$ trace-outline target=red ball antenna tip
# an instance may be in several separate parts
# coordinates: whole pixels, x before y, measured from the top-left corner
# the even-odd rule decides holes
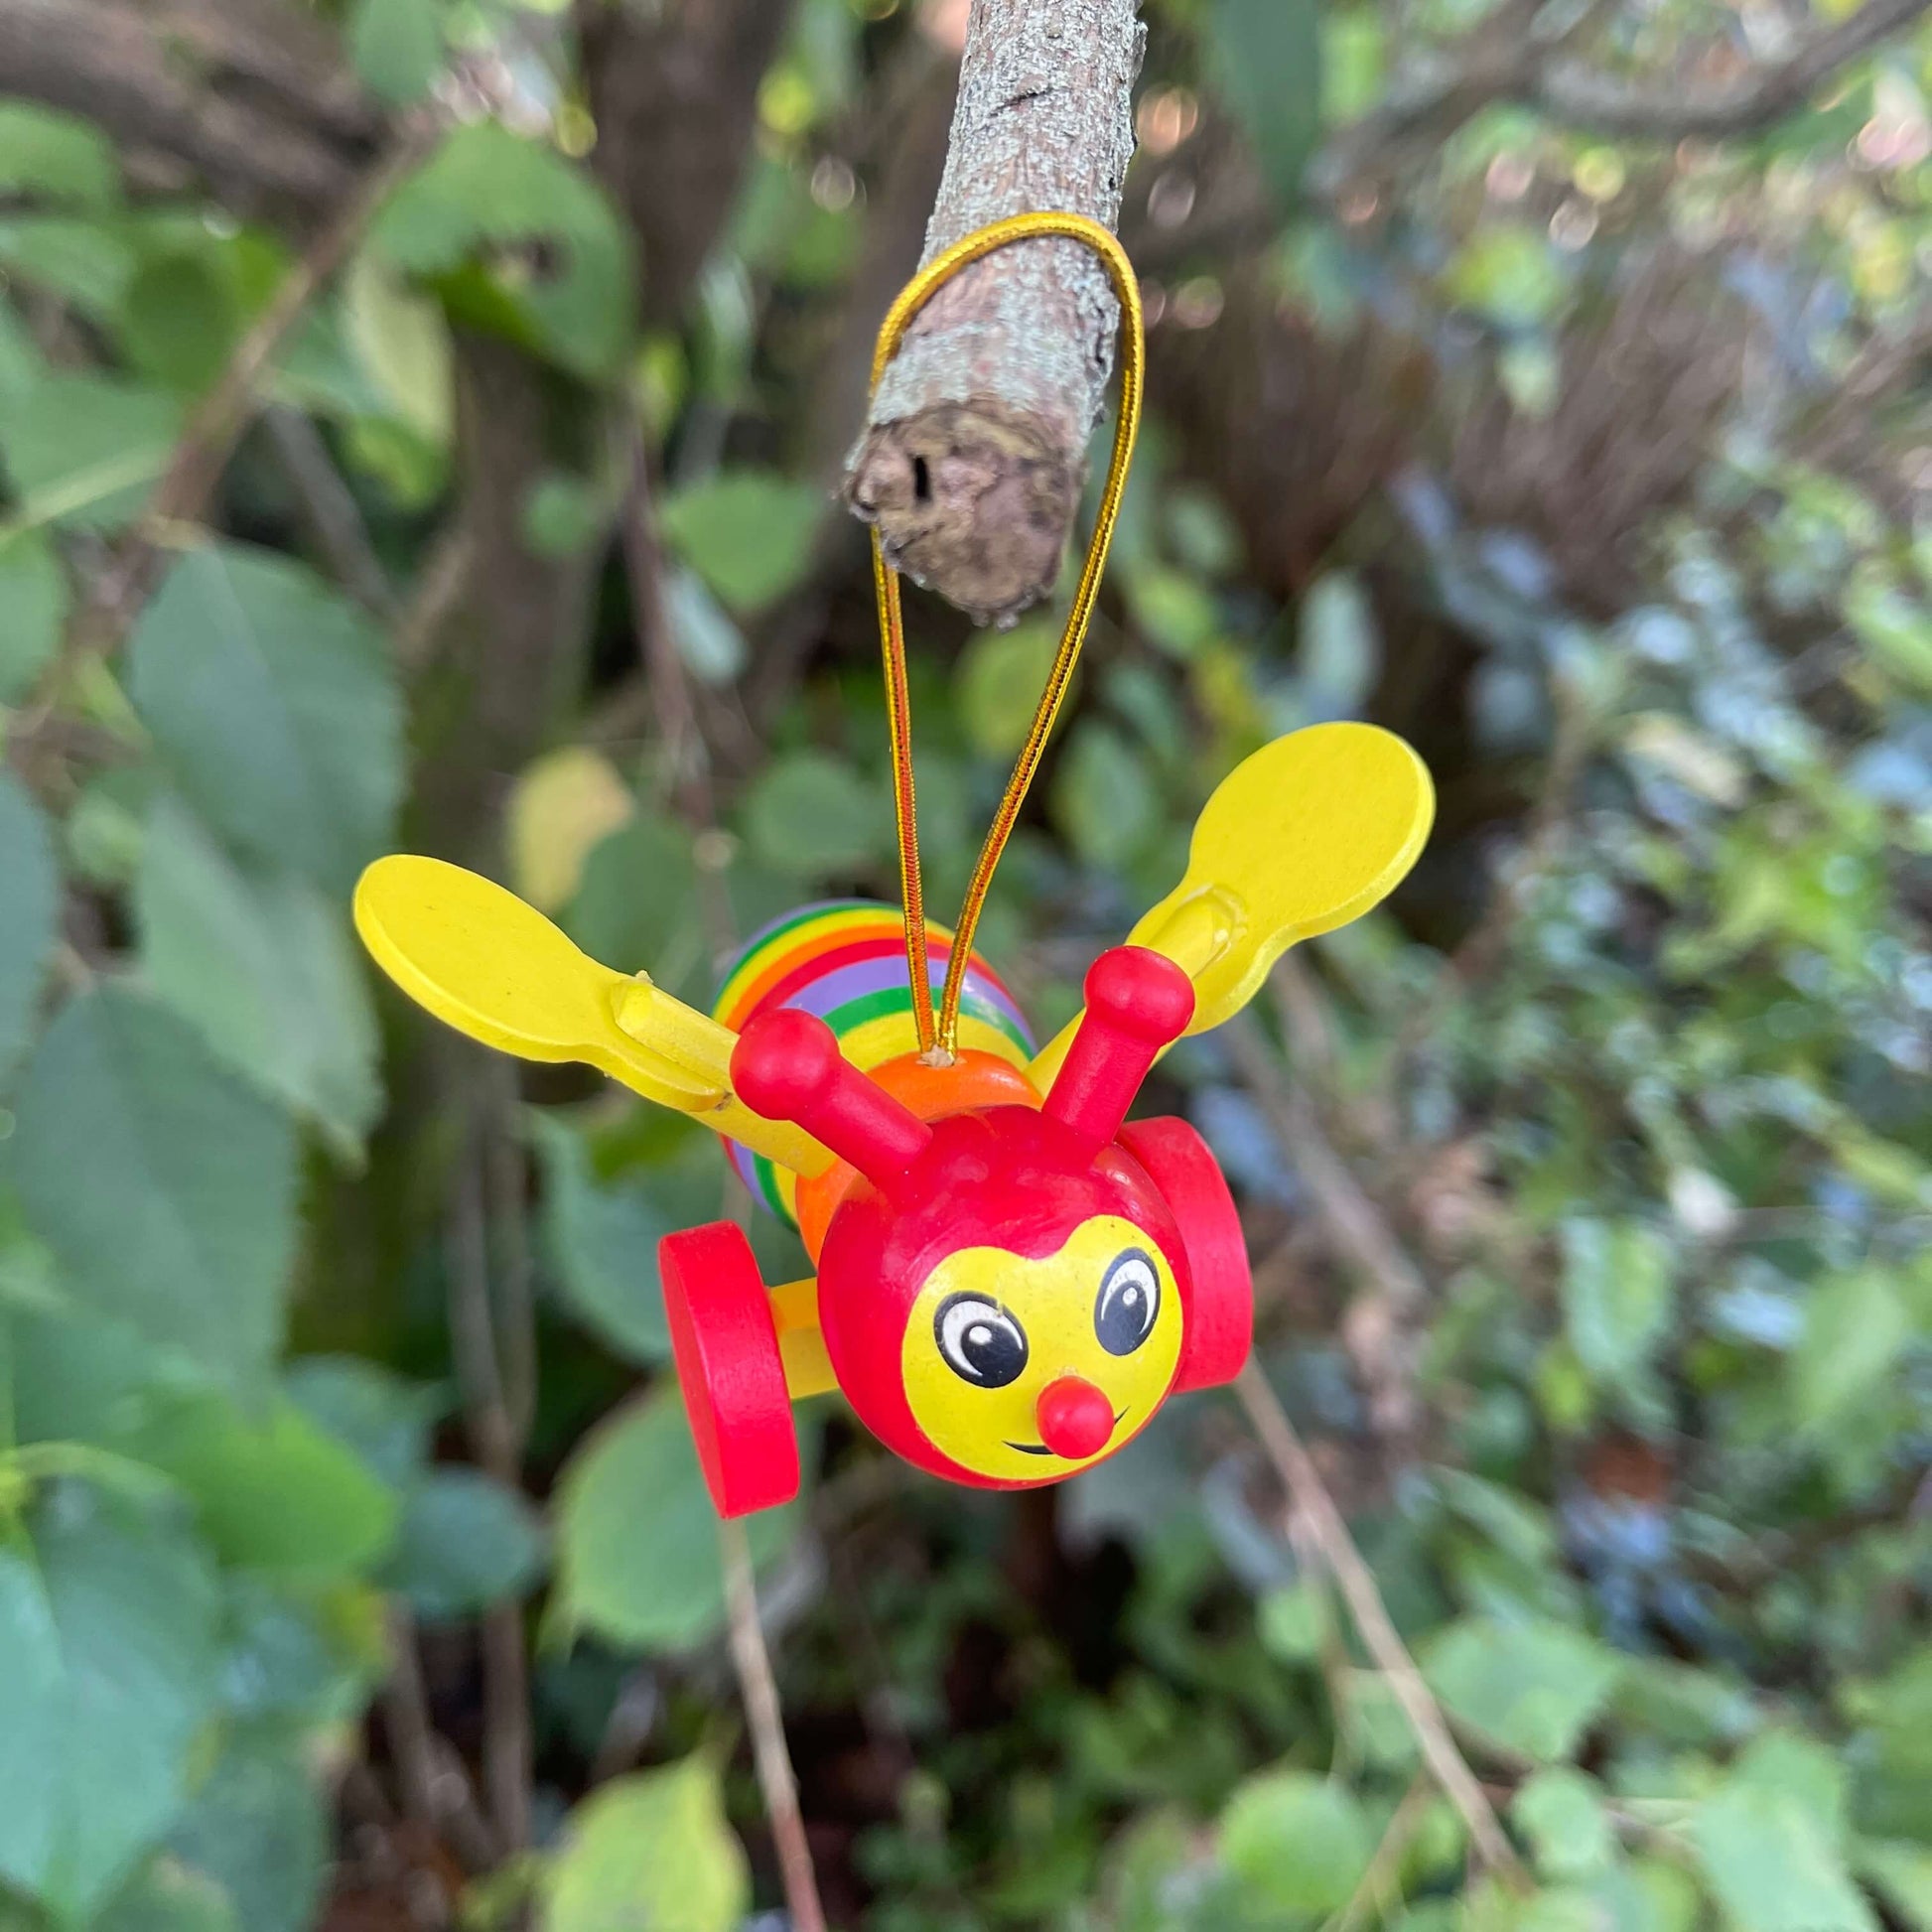
[[[731,1054],[732,1079],[737,1096],[763,1118],[793,1122],[886,1192],[904,1175],[930,1143],[931,1130],[870,1078],[843,1058],[834,1032],[820,1019],[797,1009],[779,1008],[762,1013],[749,1025]]]
[[[1085,980],[1086,1011],[1042,1111],[1075,1132],[1095,1153],[1117,1136],[1133,1100],[1159,1054],[1185,1032],[1196,1003],[1192,983],[1179,965],[1144,947],[1120,946],[1100,955]]]

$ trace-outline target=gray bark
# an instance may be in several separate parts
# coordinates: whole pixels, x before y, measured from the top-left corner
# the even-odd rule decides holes
[[[253,0],[0,0],[0,92],[38,99],[96,120],[139,155],[161,155],[201,176],[218,199],[241,214],[305,226],[324,216],[345,195],[380,143],[384,123],[339,59],[327,31],[298,11]]]
[[[1119,312],[1100,264],[1076,242],[1041,240],[1015,244],[966,270],[931,299],[887,371],[848,467],[846,493],[855,514],[877,525],[894,564],[981,620],[1008,620],[1052,588],[1080,494],[1088,441],[1105,400]],[[1021,212],[1065,208],[1114,226],[1134,142],[1131,95],[1146,39],[1136,0],[974,0],[945,171],[927,231],[925,259],[993,219]]]

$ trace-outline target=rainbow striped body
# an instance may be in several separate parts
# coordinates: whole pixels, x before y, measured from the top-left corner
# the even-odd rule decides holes
[[[785,914],[753,936],[728,972],[712,1011],[717,1020],[741,1034],[755,1016],[772,1007],[796,1007],[823,1019],[838,1036],[845,1057],[863,1072],[918,1049],[900,912],[875,900],[843,899],[815,903]],[[985,1050],[1024,1068],[1036,1050],[1027,1024],[1010,993],[977,953],[966,974],[961,1005],[959,1046]],[[795,1176],[731,1141],[730,1156],[753,1193],[787,1222],[791,1221]],[[935,1009],[951,952],[951,931],[934,924],[928,927],[931,996]]]

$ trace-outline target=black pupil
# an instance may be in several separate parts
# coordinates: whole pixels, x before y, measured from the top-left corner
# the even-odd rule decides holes
[[[995,1388],[1009,1385],[1023,1373],[1028,1361],[1028,1345],[1016,1321],[982,1304],[962,1321],[960,1306],[950,1302],[939,1310],[935,1328],[941,1354],[958,1375],[982,1387]]]
[[[1136,1252],[1117,1261],[1102,1288],[1095,1315],[1096,1337],[1108,1352],[1119,1356],[1131,1353],[1146,1339],[1153,1325],[1156,1294],[1151,1264]]]

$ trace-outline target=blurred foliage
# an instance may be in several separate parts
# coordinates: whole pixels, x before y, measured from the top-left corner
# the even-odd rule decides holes
[[[807,1819],[833,1921],[879,1932],[1932,1932],[1932,38],[1920,27],[1728,139],[1603,133],[1529,89],[1494,82],[1530,18],[1504,1],[1153,0],[1128,239],[1149,261],[1153,419],[1100,621],[1057,753],[1001,878],[982,941],[1048,1032],[1093,954],[1168,887],[1215,779],[1269,736],[1341,714],[1410,732],[1437,768],[1445,811],[1431,856],[1385,911],[1292,958],[1246,1046],[1191,1041],[1164,1070],[1163,1105],[1190,1113],[1243,1198],[1262,1292],[1263,1359],[1320,1450],[1392,1612],[1532,1875],[1521,1890],[1474,1863],[1413,1737],[1228,1404],[1181,1403],[1117,1458],[1060,1492],[1019,1500],[943,1489],[885,1460],[830,1406],[808,1418],[806,1498],[752,1527]],[[378,996],[345,919],[357,869],[435,831],[424,799],[476,668],[424,616],[452,567],[441,530],[476,486],[462,359],[477,343],[512,347],[578,432],[486,480],[517,504],[531,556],[582,571],[588,594],[518,769],[486,772],[502,823],[464,829],[600,956],[702,1001],[730,933],[822,891],[893,892],[889,791],[863,552],[830,505],[813,408],[893,199],[888,127],[961,9],[804,0],[759,83],[746,175],[681,323],[645,325],[637,239],[586,160],[599,135],[564,10],[506,0],[373,0],[320,10],[377,102],[448,119],[278,360],[211,519],[224,534],[166,531],[167,570],[120,650],[102,658],[73,640],[193,407],[264,313],[299,245],[126,165],[102,128],[32,101],[0,102],[0,1927],[213,1932],[524,1923],[720,1932],[780,1897],[723,1646],[716,1530],[672,1386],[654,1244],[719,1209],[716,1146],[568,1072],[507,1079]],[[958,895],[1054,633],[1043,619],[975,636],[914,601],[921,809],[936,904]],[[1666,93],[1749,84],[1851,10],[1823,4],[1570,9],[1556,26],[1602,75]],[[697,705],[715,825],[694,809],[631,629],[616,531],[635,433],[656,478],[655,593]],[[1306,490],[1236,460],[1254,417],[1185,373],[1201,353],[1264,390],[1312,368],[1339,454]],[[1661,339],[1644,266],[1667,256],[1702,314],[1725,318],[1668,386],[1631,343]],[[1331,527],[1290,543],[1345,456],[1394,450]],[[363,582],[315,534],[315,452],[349,505]],[[1346,360],[1396,337],[1431,370],[1409,407]],[[1425,1285],[1418,1308],[1335,1230],[1365,1211]],[[769,1276],[802,1264],[788,1236],[760,1227]]]

